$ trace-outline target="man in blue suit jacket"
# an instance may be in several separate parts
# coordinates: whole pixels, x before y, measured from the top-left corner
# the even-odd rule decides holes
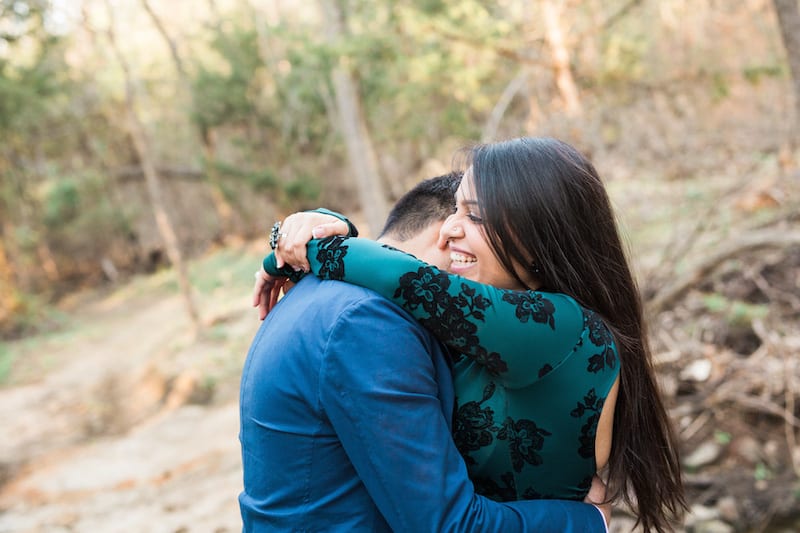
[[[251,346],[242,375],[240,403],[240,435],[244,473],[244,490],[239,497],[244,532],[387,532],[492,531],[515,532],[606,532],[605,519],[596,507],[584,503],[548,500],[501,503],[476,495],[450,433],[454,399],[449,360],[441,345],[407,313],[372,291],[349,284],[306,276],[281,300],[262,325]],[[435,246],[439,223],[450,213],[457,177],[443,177],[421,183],[398,203],[381,240],[432,263],[446,266],[450,258]],[[399,240],[420,227],[420,210],[426,210],[423,230],[409,239]]]

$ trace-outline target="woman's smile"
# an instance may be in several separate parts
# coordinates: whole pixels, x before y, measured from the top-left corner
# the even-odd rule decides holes
[[[450,245],[450,258],[451,262],[450,267],[450,271],[454,273],[458,273],[475,266],[478,260],[475,256]]]

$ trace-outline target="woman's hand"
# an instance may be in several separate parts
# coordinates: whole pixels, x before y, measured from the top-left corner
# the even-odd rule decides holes
[[[309,212],[299,212],[291,215],[284,220],[280,227],[280,235],[275,252],[277,267],[281,268],[286,264],[290,265],[297,271],[302,270],[307,273],[310,269],[307,257],[307,243],[313,238],[318,239],[336,235],[347,235],[349,230],[345,222],[333,216],[321,213]]]
[[[276,304],[281,291],[288,281],[288,278],[273,276],[264,271],[263,267],[255,273],[255,282],[252,302],[254,307],[258,307],[259,313],[259,319],[263,320]]]

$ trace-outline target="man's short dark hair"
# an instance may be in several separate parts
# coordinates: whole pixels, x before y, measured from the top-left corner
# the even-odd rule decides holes
[[[418,184],[399,199],[390,212],[380,236],[389,236],[402,242],[413,237],[434,223],[442,221],[454,212],[455,206],[455,195],[462,178],[463,172],[452,172],[448,174],[424,180]]]

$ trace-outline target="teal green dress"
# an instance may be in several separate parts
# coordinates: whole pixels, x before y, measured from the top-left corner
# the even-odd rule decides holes
[[[581,306],[569,295],[539,291],[512,291],[481,284],[445,272],[393,248],[366,239],[333,237],[309,242],[308,257],[312,272],[321,278],[354,283],[373,290],[397,303],[430,330],[454,354],[454,383],[457,396],[452,436],[464,459],[477,493],[502,501],[547,498],[582,500],[588,492],[595,469],[595,435],[603,404],[619,372],[618,351],[611,332],[598,314]],[[265,270],[272,274],[288,275],[276,269],[274,254],[264,259]]]

